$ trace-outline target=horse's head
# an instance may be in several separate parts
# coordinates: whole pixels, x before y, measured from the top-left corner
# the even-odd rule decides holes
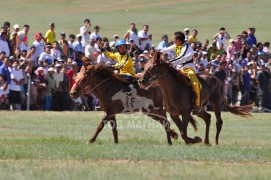
[[[142,73],[141,80],[139,81],[142,86],[145,87],[151,86],[154,81],[158,80],[161,75],[165,72],[165,69],[163,67],[163,63],[164,63],[161,57],[161,53],[160,52],[156,52],[152,59],[151,59],[145,64],[144,68],[144,72]]]
[[[95,68],[94,66],[90,64],[83,65],[80,71],[77,75],[75,81],[75,82],[70,91],[70,96],[72,99],[76,99],[82,95],[87,93],[91,88],[90,83],[91,85],[91,75],[93,72]]]

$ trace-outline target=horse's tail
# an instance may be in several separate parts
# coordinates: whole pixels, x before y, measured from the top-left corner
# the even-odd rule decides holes
[[[190,117],[189,121],[193,127],[196,132],[198,130],[197,125],[197,123],[195,119],[190,115]]]
[[[228,110],[233,114],[246,118],[252,117],[252,116],[249,112],[252,110],[253,106],[252,104],[244,106],[230,106],[225,96],[223,99],[224,106],[225,105],[227,109]]]

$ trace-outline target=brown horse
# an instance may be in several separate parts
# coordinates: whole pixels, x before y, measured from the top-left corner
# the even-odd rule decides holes
[[[187,136],[187,126],[191,116],[190,115],[192,108],[193,97],[192,86],[190,80],[184,75],[179,71],[174,68],[171,64],[160,59],[160,53],[156,53],[152,60],[149,61],[144,67],[145,71],[142,73],[141,83],[145,88],[154,83],[158,84],[162,91],[164,99],[164,105],[166,109],[172,116],[177,116],[182,115],[182,129],[179,129],[182,137],[187,144],[193,143],[197,143],[197,138],[192,139]],[[232,107],[228,105],[225,99],[224,94],[224,83],[218,79],[214,76],[204,71],[203,73],[196,74],[202,86],[201,95],[201,101],[203,106],[200,113],[197,116],[201,118],[205,121],[206,127],[205,138],[204,143],[209,145],[209,129],[210,125],[211,115],[205,111],[205,107],[209,101],[211,103],[217,120],[216,124],[217,130],[215,140],[215,144],[218,144],[219,135],[222,128],[223,122],[221,116],[221,105],[223,101],[227,108],[231,113],[244,117],[252,116],[248,113],[252,108],[252,106],[246,106]]]
[[[85,67],[83,66],[80,72],[76,78],[75,83],[70,91],[71,98],[75,99],[83,94],[91,92],[99,99],[100,105],[105,114],[97,128],[95,133],[93,137],[87,143],[93,143],[96,139],[98,135],[109,120],[111,125],[115,143],[118,143],[118,134],[117,129],[116,114],[125,113],[131,113],[138,112],[142,109],[142,112],[155,120],[159,122],[164,126],[167,136],[168,144],[172,144],[171,137],[176,140],[178,138],[178,134],[173,130],[170,129],[170,124],[167,119],[166,112],[163,108],[163,99],[161,91],[159,87],[155,86],[151,86],[148,90],[142,89],[137,85],[135,84],[134,88],[131,88],[124,79],[122,79],[120,75],[114,73],[114,71],[108,67],[104,65],[88,65]],[[172,119],[180,129],[183,124],[179,118],[180,117],[173,116]],[[196,124],[194,119],[192,118],[190,122],[196,131]]]

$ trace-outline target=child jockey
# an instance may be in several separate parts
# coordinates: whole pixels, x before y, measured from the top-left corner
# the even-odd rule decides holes
[[[192,48],[189,44],[185,43],[185,34],[179,31],[174,33],[174,37],[173,38],[174,44],[171,46],[160,51],[164,54],[168,54],[169,52],[174,51],[175,53],[175,58],[171,60],[170,61],[174,67],[178,69],[190,79],[195,92],[197,97],[196,98],[195,105],[193,108],[193,114],[195,115],[199,113],[201,109],[200,90],[200,84],[197,77],[195,73],[195,64],[193,63],[193,59],[192,59],[194,52]]]
[[[115,46],[117,51],[116,53],[112,53],[105,50],[107,49],[102,48],[102,52],[105,53],[103,54],[113,60],[115,60],[118,62],[114,65],[112,65],[113,68],[120,71],[120,75],[126,79],[127,81],[131,83],[134,82],[134,81],[136,77],[135,71],[133,65],[133,61],[131,57],[127,51],[127,48],[126,41],[122,39],[116,41]]]

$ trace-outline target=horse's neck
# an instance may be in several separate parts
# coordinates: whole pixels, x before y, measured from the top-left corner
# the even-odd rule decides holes
[[[160,87],[164,98],[170,97],[170,96],[175,88],[178,84],[177,80],[176,79],[171,73],[171,72],[168,71],[168,72],[164,74],[164,75],[160,77],[158,81],[159,87]]]

